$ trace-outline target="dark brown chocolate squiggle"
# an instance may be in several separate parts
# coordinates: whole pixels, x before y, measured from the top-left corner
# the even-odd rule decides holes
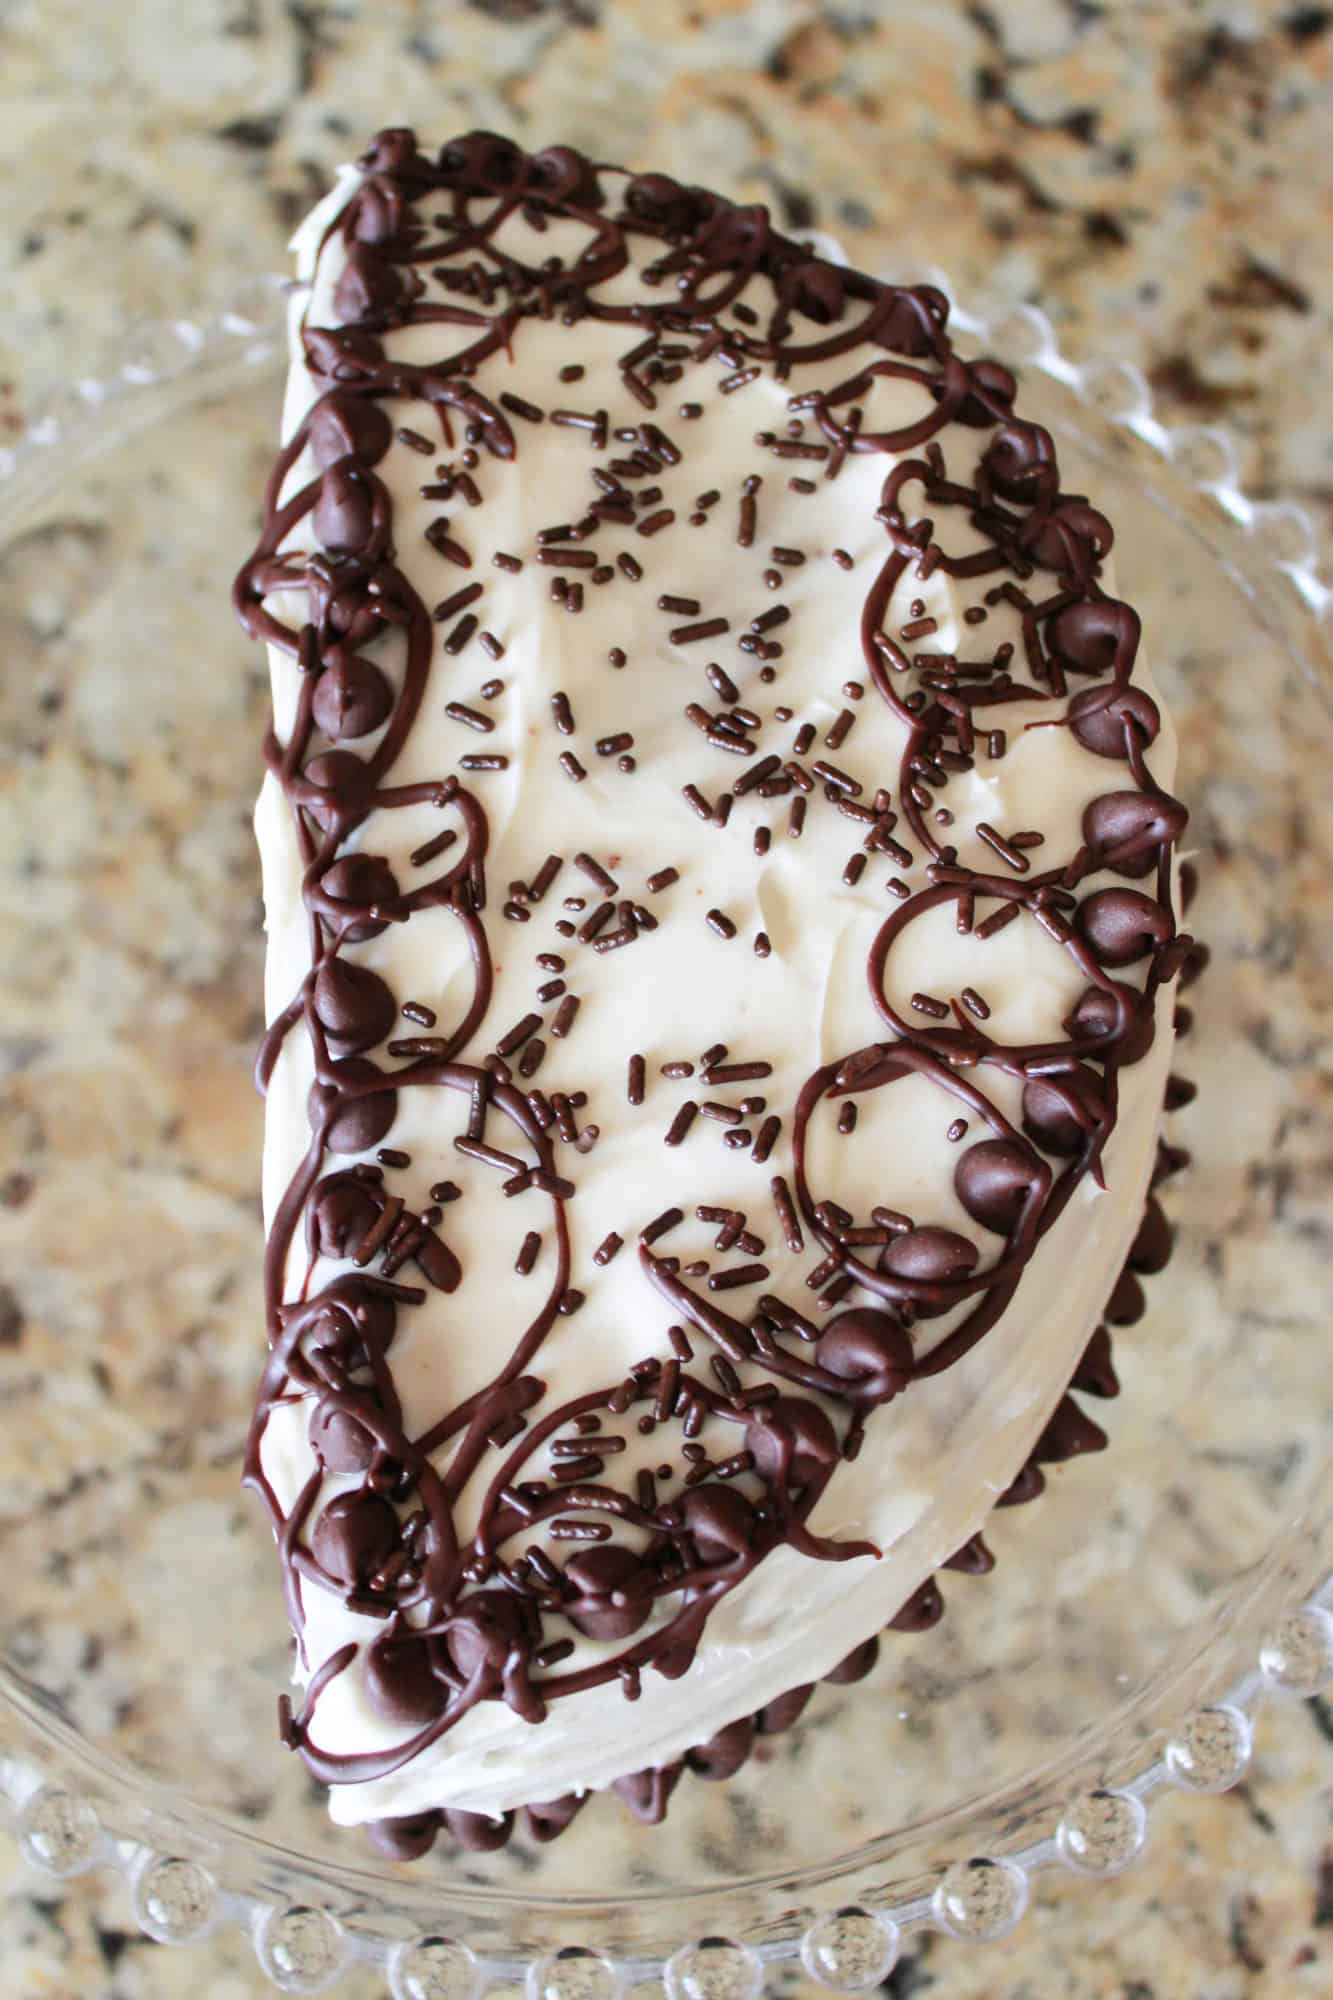
[[[265,1267],[269,1347],[244,1473],[271,1511],[298,1636],[305,1579],[384,1621],[365,1661],[370,1697],[405,1733],[391,1751],[338,1757],[319,1750],[309,1728],[319,1690],[357,1656],[349,1647],[325,1664],[283,1732],[317,1776],[336,1783],[381,1778],[410,1761],[482,1700],[503,1700],[533,1723],[559,1698],[619,1678],[632,1700],[642,1671],[686,1672],[712,1606],[782,1542],[823,1561],[875,1552],[813,1536],[807,1519],[874,1409],[979,1342],[1012,1300],[1037,1242],[1099,1160],[1116,1118],[1118,1072],[1151,1047],[1157,991],[1187,960],[1172,901],[1172,850],[1187,817],[1143,763],[1161,717],[1134,677],[1139,620],[1099,582],[1112,530],[1083,499],[1062,494],[1053,440],[1014,412],[1015,378],[995,361],[964,361],[948,342],[946,300],[929,287],[897,288],[830,265],[772,228],[768,215],[656,175],[620,176],[560,146],[531,156],[492,134],[471,134],[426,157],[409,131],[381,132],[362,161],[364,181],[335,224],[348,245],[333,327],[303,327],[306,362],[323,391],[279,456],[267,489],[264,529],[234,592],[245,629],[294,659],[303,676],[291,730],[264,745],[299,838],[310,945],[308,975],[268,1030],[256,1069],[262,1088],[298,1023],[313,1056],[309,1149],[272,1218]],[[874,842],[891,850],[898,817],[927,856],[929,883],[884,922],[867,973],[886,1039],[816,1070],[793,1106],[796,1202],[838,1299],[856,1287],[867,1298],[815,1328],[795,1306],[767,1294],[745,1320],[694,1288],[673,1260],[640,1243],[644,1279],[722,1360],[765,1378],[762,1393],[651,1357],[627,1380],[547,1410],[539,1352],[569,1294],[571,1226],[550,1123],[498,1053],[475,1057],[492,999],[485,808],[455,776],[401,786],[392,775],[421,708],[434,651],[431,614],[394,557],[392,497],[375,470],[395,437],[388,406],[417,403],[449,452],[459,423],[473,456],[523,460],[514,425],[474,381],[483,363],[522,340],[525,321],[566,321],[574,357],[579,320],[623,323],[633,343],[621,365],[627,398],[653,409],[658,347],[734,372],[762,366],[795,385],[790,407],[817,427],[833,467],[850,453],[894,454],[879,500],[886,554],[865,599],[860,638],[867,678],[906,730],[894,812],[884,791],[869,814]],[[392,1127],[401,1091],[431,1087],[467,1096],[468,1138],[549,1198],[557,1253],[547,1296],[488,1384],[415,1438],[407,1435],[387,1358],[399,1317],[427,1295],[395,1274],[410,1263],[428,1287],[452,1291],[462,1269],[434,1209],[407,1213],[384,1166],[329,1164],[376,1148]],[[912,1074],[955,1097],[990,1133],[960,1152],[954,1186],[967,1213],[1004,1246],[986,1266],[969,1237],[908,1223],[863,1255],[868,1232],[809,1186],[805,1133],[819,1103],[885,1088]],[[1007,873],[966,869],[937,834],[939,789],[998,711],[1035,698],[1114,771],[1113,785],[1085,810],[1080,849],[1038,873],[997,834]],[[946,1025],[905,1018],[885,997],[886,964],[908,924],[948,901],[968,917],[1040,924],[1087,981],[1058,1042],[1007,1048],[956,1004]],[[530,1477],[531,1458],[563,1425],[664,1398],[661,1419],[735,1427],[735,1461],[760,1497],[710,1476],[665,1505],[620,1490],[589,1443],[590,1477],[550,1488]],[[342,949],[427,910],[444,910],[465,932],[475,979],[469,1005],[445,1032],[391,1042],[401,998]],[[987,595],[1020,612],[1024,680],[1004,661],[909,655],[883,627],[897,584],[933,572],[1000,579]],[[385,860],[349,843],[374,813],[428,803],[442,814],[441,873],[405,892]],[[274,1408],[306,1398],[318,1471],[286,1513],[261,1469],[260,1440]],[[577,262],[525,265],[494,240],[513,213],[582,224],[589,246]],[[863,429],[861,403],[884,376],[917,383],[934,407],[896,432]],[[430,321],[466,329],[467,345],[432,367],[392,359],[385,336]],[[642,1545],[543,1543],[532,1531],[555,1514],[641,1530]],[[938,439],[958,423],[989,433],[974,485],[951,480]],[[288,1296],[290,1259],[303,1221],[309,1258],[352,1258],[315,1297]],[[799,392],[800,369],[868,346],[884,353],[832,391]],[[612,1660],[560,1673],[561,1635],[566,1628],[626,1643]],[[460,1541],[453,1511],[468,1480],[499,1450],[474,1535]],[[653,246],[634,302],[608,304],[597,287],[627,268],[636,239]],[[1003,1116],[983,1088],[990,1071],[1022,1083],[1022,1126]],[[964,1316],[922,1360],[914,1356],[913,1325],[962,1307]],[[954,514],[985,539],[982,551],[953,555],[935,527]],[[360,649],[383,638],[402,655],[399,691]],[[774,288],[768,318],[736,310],[756,273]],[[1077,894],[1087,877],[1104,873],[1153,886]],[[459,304],[426,299],[419,267],[430,266]],[[646,463],[677,448],[644,422]],[[317,1510],[325,1475],[361,1480]],[[288,493],[289,476],[308,450],[317,475]],[[299,624],[270,608],[290,593],[305,605]],[[439,552],[466,568],[471,560],[441,529]],[[1147,958],[1142,989],[1114,975]],[[308,520],[317,552],[288,547]],[[379,732],[373,751],[343,747]]]

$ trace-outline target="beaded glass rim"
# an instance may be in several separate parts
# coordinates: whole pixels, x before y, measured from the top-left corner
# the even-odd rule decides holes
[[[1033,1874],[1052,1867],[1097,1880],[1117,1876],[1145,1850],[1151,1800],[1165,1790],[1218,1793],[1240,1782],[1252,1756],[1255,1712],[1268,1695],[1306,1698],[1333,1687],[1333,1576],[1268,1626],[1250,1666],[1215,1701],[1176,1718],[1161,1749],[1113,1787],[1072,1795],[1045,1832],[1010,1850],[962,1855],[907,1899],[839,1901],[847,1871],[823,1869],[798,1885],[803,1898],[747,1938],[710,1932],[664,1957],[611,1957],[589,1942],[518,1957],[428,1930],[409,1936],[376,1920],[376,1876],[361,1868],[314,1864],[203,1811],[188,1820],[143,1782],[143,1802],[125,1798],[124,1774],[85,1743],[35,1687],[0,1665],[0,1805],[31,1868],[59,1880],[106,1868],[123,1875],[141,1931],[162,1944],[197,1943],[224,1924],[248,1931],[260,1969],[281,1993],[325,1993],[354,1962],[383,1968],[394,2000],[475,2000],[490,1987],[524,1983],[529,2000],[615,2000],[631,1986],[662,1982],[672,2000],[754,2000],[770,1970],[795,1966],[832,1991],[864,1991],[884,1982],[914,1931],[932,1929],[967,1944],[1006,1937],[1026,1912]],[[1224,567],[1239,582],[1312,681],[1327,681],[1333,588],[1321,579],[1315,522],[1294,502],[1254,502],[1240,489],[1238,448],[1224,426],[1162,423],[1143,372],[1124,359],[1074,363],[1062,353],[1051,321],[1034,305],[1004,304],[989,312],[958,306],[944,273],[923,269],[885,273],[897,283],[932,283],[951,297],[951,324],[963,337],[1063,390],[1110,438],[1146,448]],[[0,451],[0,510],[20,509],[60,473],[54,445],[79,455],[92,416],[113,415],[121,441],[160,419],[176,383],[190,396],[274,367],[281,355],[284,278],[254,277],[210,316],[144,322],[119,342],[107,371],[68,384],[41,404],[20,441]],[[1292,1599],[1290,1564],[1239,1592],[1250,1614]],[[401,1903],[424,1914],[439,1885],[404,1885]],[[585,1935],[597,1931],[597,1902],[571,1898],[572,1913],[586,1907]],[[470,1891],[449,1889],[456,1916],[466,1921]],[[839,246],[822,238],[813,247],[842,262]],[[865,1849],[849,1859],[864,1874]]]

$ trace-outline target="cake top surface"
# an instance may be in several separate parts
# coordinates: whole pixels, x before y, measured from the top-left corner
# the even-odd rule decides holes
[[[588,1689],[686,1673],[714,1610],[780,1547],[822,1564],[880,1555],[837,1492],[929,1383],[978,1360],[1007,1315],[1044,1309],[1029,1268],[1062,1214],[1097,1190],[1129,1075],[1153,1046],[1158,995],[1189,951],[1175,921],[1171,855],[1186,813],[1168,791],[1170,728],[1145,681],[1137,616],[1111,587],[1111,526],[1083,496],[1064,493],[1052,437],[1016,412],[1014,376],[952,347],[943,295],[846,271],[715,194],[474,133],[426,156],[408,131],[385,131],[313,225],[294,327],[301,360],[259,543],[237,581],[241,617],[278,655],[265,836],[291,884],[271,905],[270,1020],[261,1071],[290,1114],[267,1159],[269,1352],[246,1464],[278,1527],[291,1609],[313,1676],[287,1736],[329,1780],[385,1779],[491,1700],[532,1724]],[[376,1721],[355,1749],[326,1747],[355,1686]]]

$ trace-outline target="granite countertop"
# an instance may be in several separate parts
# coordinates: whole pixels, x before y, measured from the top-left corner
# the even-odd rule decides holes
[[[1325,338],[1333,306],[1333,269],[1324,255],[1333,191],[1327,140],[1333,88],[1333,9],[1261,0],[1225,5],[1029,0],[1003,9],[942,0],[863,7],[729,0],[491,0],[447,5],[383,0],[157,0],[90,8],[78,0],[10,0],[0,7],[0,175],[6,198],[0,338],[0,436],[19,432],[46,388],[97,366],[113,336],[140,319],[204,313],[249,272],[283,268],[285,234],[364,135],[383,122],[414,123],[427,135],[475,125],[571,143],[767,202],[789,227],[832,229],[869,266],[937,264],[969,301],[1040,299],[1070,353],[1124,355],[1146,368],[1167,421],[1227,422],[1240,439],[1249,491],[1303,500],[1325,524],[1333,514],[1333,376]],[[1154,1813],[1151,1865],[1100,1889],[1042,1876],[1028,1920],[999,1956],[967,1956],[926,1938],[890,1979],[888,1992],[1002,2000],[1237,2000],[1333,1991],[1333,1708],[1317,1700],[1266,1711],[1250,1781],[1219,1800],[1170,1799]],[[10,1867],[6,1851],[0,1937],[4,1992],[21,2000],[154,2000],[193,1985],[216,2000],[265,1992],[238,1934],[176,1956],[138,1938],[117,1883],[50,1884]],[[22,1342],[17,1304],[0,1271],[0,1346]],[[145,925],[171,915],[139,881]],[[247,1026],[220,1005],[220,1032],[234,1039]],[[384,1989],[352,1977],[341,1990],[360,2000]],[[25,1473],[0,1449],[0,1488]],[[182,1393],[144,1372],[145,1396]]]

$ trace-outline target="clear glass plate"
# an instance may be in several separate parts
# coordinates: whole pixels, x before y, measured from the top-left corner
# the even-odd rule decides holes
[[[948,1617],[926,1635],[891,1639],[871,1681],[819,1691],[801,1724],[721,1787],[686,1779],[662,1828],[638,1827],[614,1800],[596,1800],[556,1843],[393,1866],[326,1822],[322,1796],[276,1741],[288,1641],[268,1529],[237,1484],[260,1349],[259,1107],[249,1079],[261,989],[256,863],[248,825],[266,698],[260,659],[230,620],[226,583],[248,543],[277,420],[281,361],[279,287],[259,282],[217,323],[152,326],[105,380],[76,385],[0,463],[0,628],[6,636],[0,831],[4,977],[0,1151],[0,1551],[4,1577],[0,1787],[30,1858],[57,1874],[119,1866],[149,1934],[181,1943],[226,1920],[249,1926],[261,1966],[283,1991],[323,1991],[353,1957],[383,1964],[399,2000],[453,2000],[522,1975],[545,2000],[601,2000],[664,1971],[672,1995],[747,2000],[769,1965],[797,1957],[826,1984],[876,1984],[913,1924],[980,1942],[1018,1920],[1035,1866],[1112,1874],[1143,1846],[1146,1799],[1162,1784],[1218,1790],[1244,1771],[1253,1703],[1266,1687],[1309,1692],[1333,1679],[1333,1492],[1327,1351],[1330,980],[1328,610],[1305,517],[1243,498],[1222,433],[1162,429],[1134,370],[1065,363],[1037,313],[963,327],[1026,367],[1025,408],[1056,432],[1069,474],[1118,524],[1121,573],[1143,611],[1155,669],[1178,711],[1202,887],[1190,921],[1214,953],[1177,1066],[1200,1087],[1171,1134],[1196,1160],[1167,1190],[1179,1244],[1140,1324],[1117,1338],[1123,1395],[1105,1409],[1112,1449],[1054,1473],[1042,1502],[995,1517],[996,1574],[946,1579]]]

